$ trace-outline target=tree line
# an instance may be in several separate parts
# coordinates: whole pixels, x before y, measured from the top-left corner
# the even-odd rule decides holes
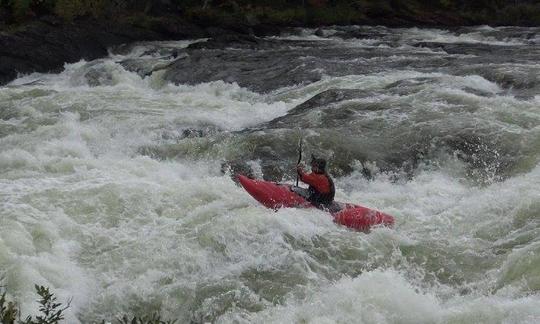
[[[81,17],[100,19],[106,19],[138,15],[158,17],[167,16],[197,20],[214,21],[218,24],[223,21],[230,23],[242,22],[246,16],[254,17],[256,21],[286,25],[346,24],[369,22],[376,23],[377,18],[399,17],[403,20],[414,22],[423,20],[415,18],[437,15],[454,18],[457,23],[472,24],[519,25],[540,25],[540,2],[536,0],[0,0],[0,26],[26,22],[43,16],[52,15],[69,21]]]

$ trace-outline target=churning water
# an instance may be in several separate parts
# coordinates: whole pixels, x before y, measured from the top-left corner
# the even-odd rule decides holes
[[[207,40],[137,44],[113,50],[107,59],[66,65],[64,73],[25,75],[0,89],[0,265],[5,286],[27,314],[37,311],[33,284],[47,285],[63,301],[74,298],[67,314],[67,323],[90,323],[127,314],[161,313],[166,318],[177,318],[181,322],[372,323],[538,323],[540,317],[540,29],[476,27],[449,31],[429,29],[393,29],[355,26],[291,32],[287,35],[250,42],[234,41],[224,47]],[[284,182],[292,179],[298,138],[304,136],[306,151],[328,156],[340,199],[382,210],[397,217],[395,229],[379,228],[366,235],[335,225],[324,211],[285,209],[275,212],[262,207],[230,179],[236,169]]]

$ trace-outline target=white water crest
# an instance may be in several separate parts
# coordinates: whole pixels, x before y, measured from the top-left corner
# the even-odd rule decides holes
[[[537,77],[527,73],[539,67],[528,55],[536,47],[518,36],[519,32],[533,34],[538,30],[480,27],[454,32],[430,29],[395,29],[355,26],[371,39],[395,43],[389,47],[352,37],[342,41],[339,26],[314,37],[314,30],[272,39],[296,51],[303,45],[324,43],[357,65],[383,66],[363,73],[334,73],[333,61],[325,55],[322,78],[260,93],[232,82],[214,81],[174,85],[163,78],[163,68],[178,59],[170,53],[178,49],[180,60],[188,44],[203,41],[142,43],[113,52],[108,58],[66,65],[63,73],[25,75],[0,89],[0,270],[9,297],[18,301],[25,315],[38,312],[34,284],[47,285],[63,303],[72,298],[65,323],[89,323],[112,320],[125,314],[142,315],[156,312],[180,322],[259,323],[536,323],[540,321],[540,118]],[[366,95],[319,106],[301,116],[309,122],[289,125],[290,130],[318,140],[332,163],[346,163],[349,170],[335,175],[338,200],[358,203],[396,216],[395,228],[375,228],[369,233],[356,232],[333,223],[324,211],[301,209],[266,210],[233,181],[225,162],[232,156],[246,156],[245,161],[258,174],[264,173],[265,152],[276,142],[285,142],[295,154],[297,142],[288,139],[285,127],[270,133],[263,124],[279,117],[286,118],[300,103],[333,89],[346,89]],[[440,49],[413,47],[419,41],[515,48],[518,63],[504,57],[463,67],[458,72],[444,67],[430,69],[410,63],[444,59],[448,62],[480,55],[448,53]],[[363,147],[406,150],[417,145],[418,132],[441,142],[430,141],[411,171],[402,165],[388,171],[373,161],[344,156],[326,147],[345,143],[354,149]],[[355,41],[369,50],[364,58],[345,55]],[[385,156],[374,148],[372,157],[389,160],[388,166],[403,156]],[[131,59],[153,73],[126,68]],[[337,124],[335,133],[313,125]],[[461,144],[463,138],[475,140],[473,149]],[[261,144],[246,136],[247,129],[260,138]],[[453,151],[439,146],[439,142],[459,147]],[[344,117],[359,120],[345,125]],[[523,55],[522,46],[532,46]]]

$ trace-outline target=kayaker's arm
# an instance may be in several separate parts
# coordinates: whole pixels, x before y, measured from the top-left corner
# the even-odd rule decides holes
[[[301,181],[309,185],[316,186],[318,185],[318,180],[316,175],[312,173],[305,173],[302,166],[300,165],[297,166],[297,170],[299,177],[300,181]]]
[[[331,186],[327,176],[319,174],[313,172],[311,173],[306,173],[301,166],[297,166],[297,170],[300,180],[305,183],[312,187],[316,190],[321,193],[325,193],[330,192]]]

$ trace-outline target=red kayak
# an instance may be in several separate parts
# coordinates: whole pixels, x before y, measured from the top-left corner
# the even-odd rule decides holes
[[[261,180],[251,179],[242,175],[238,175],[237,178],[246,191],[253,197],[263,205],[268,208],[275,209],[286,207],[316,208],[303,197],[291,190],[291,185],[277,183]],[[394,217],[390,215],[358,205],[335,202],[329,209],[330,214],[334,217],[335,222],[353,229],[365,231],[370,229],[370,227],[376,225],[393,226],[394,222]]]

